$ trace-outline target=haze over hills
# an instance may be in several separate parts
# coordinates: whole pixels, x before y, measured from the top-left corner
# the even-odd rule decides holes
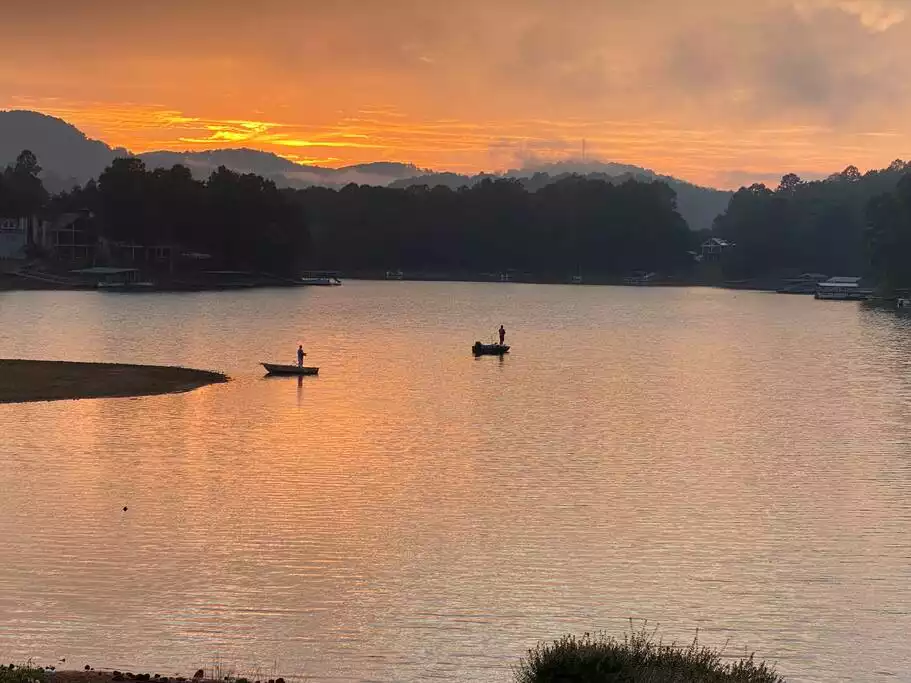
[[[528,190],[533,191],[571,175],[581,175],[618,184],[629,179],[649,181],[658,180],[666,182],[676,192],[678,209],[692,230],[710,229],[715,218],[727,208],[733,192],[698,186],[676,178],[659,174],[649,169],[618,163],[592,161],[584,162],[564,161],[547,164],[530,165],[520,169],[511,169],[501,176],[486,174],[471,176],[452,173],[434,173],[394,181],[389,187],[406,187],[416,185],[444,185],[454,189],[479,182],[485,178],[507,177],[519,179]]]
[[[613,182],[621,182],[629,178],[666,181],[677,192],[679,210],[693,230],[709,228],[714,218],[726,208],[732,192],[701,187],[633,165],[594,161],[582,162],[531,163],[503,174],[480,174],[472,176],[425,170],[413,165],[393,162],[378,162],[354,165],[337,169],[299,164],[269,152],[250,149],[220,149],[207,151],[156,151],[136,155],[151,168],[170,167],[176,164],[186,165],[201,180],[221,165],[235,171],[254,173],[271,179],[282,187],[304,188],[316,185],[339,188],[351,183],[397,187],[420,185],[459,187],[476,183],[485,178],[510,177],[520,179],[527,188],[536,189],[570,174],[593,176]],[[0,168],[11,162],[26,147],[37,155],[42,166],[45,185],[51,193],[63,191],[97,177],[116,157],[132,155],[127,149],[111,147],[102,141],[90,139],[79,129],[61,119],[30,111],[0,111]]]

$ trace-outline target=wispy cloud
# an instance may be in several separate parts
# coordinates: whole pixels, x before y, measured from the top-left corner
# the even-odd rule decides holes
[[[749,173],[800,168],[826,173],[849,164],[874,167],[911,153],[911,131],[906,114],[911,104],[911,0],[642,0],[633,4],[599,0],[463,0],[445,7],[423,0],[314,2],[222,0],[217,14],[204,4],[164,0],[153,5],[96,0],[78,5],[62,0],[4,6],[4,23],[10,25],[0,66],[0,106],[32,108],[62,116],[114,144],[136,150],[244,146],[325,159],[336,165],[382,159],[413,162],[421,166],[470,171],[506,168],[530,156],[558,159],[578,156],[585,138],[589,155],[651,167],[705,183],[730,181],[730,168]]]

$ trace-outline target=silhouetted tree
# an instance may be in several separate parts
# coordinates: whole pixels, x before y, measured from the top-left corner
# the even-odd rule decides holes
[[[893,191],[909,166],[902,161],[896,160],[888,168],[862,174],[852,165],[822,181],[804,182],[795,174],[785,174],[775,192],[760,184],[743,188],[733,196],[726,211],[715,220],[713,233],[736,242],[737,248],[724,265],[729,277],[749,277],[781,273],[795,270],[820,272],[830,274],[864,274],[870,267],[864,240],[868,204],[872,198]]]
[[[911,288],[911,174],[906,174],[892,193],[881,195],[872,199],[867,208],[868,227],[866,233],[867,245],[873,271],[882,287],[888,290]]]
[[[19,154],[15,163],[7,167],[0,175],[0,216],[13,217],[23,217],[38,213],[47,201],[48,195],[39,176],[42,170],[35,155],[30,150],[24,150]]]
[[[251,174],[242,175],[220,166],[206,182],[196,181],[188,168],[178,165],[171,168],[148,171],[141,159],[123,158],[114,161],[101,175],[96,189],[89,186],[60,199],[72,207],[92,208],[98,211],[103,233],[110,239],[148,246],[177,245],[211,253],[227,266],[293,274],[308,244],[306,219],[300,205],[272,182]]]
[[[401,189],[350,185],[337,192],[320,187],[297,191],[298,201],[305,207],[313,228],[313,266],[347,270],[380,270],[392,268],[472,272],[492,272],[515,269],[564,277],[579,270],[615,276],[639,269],[671,271],[686,263],[692,235],[678,212],[675,193],[664,183],[629,180],[620,184],[569,175],[559,181],[546,183],[532,193],[521,180],[486,178],[470,186],[453,189],[443,186],[414,185]]]

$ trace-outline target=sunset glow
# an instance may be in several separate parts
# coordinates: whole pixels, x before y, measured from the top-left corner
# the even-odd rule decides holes
[[[54,1],[38,10],[26,4],[3,10],[14,25],[0,69],[0,108],[33,109],[66,119],[93,137],[134,152],[232,147],[263,149],[302,163],[337,166],[374,161],[401,161],[432,169],[465,172],[491,171],[581,157],[583,142],[589,159],[637,164],[703,184],[732,188],[755,180],[773,181],[789,170],[808,177],[828,174],[852,163],[863,169],[911,156],[907,47],[911,42],[911,21],[906,0],[763,0],[754,3],[699,0],[689,3],[650,0],[635,7],[581,0],[570,10],[553,0],[466,1],[453,6],[407,0],[384,3],[350,0],[328,3],[271,0],[256,8],[246,3],[222,2],[217,16],[197,3],[161,2],[153,11],[107,0],[93,0],[88,9]]]

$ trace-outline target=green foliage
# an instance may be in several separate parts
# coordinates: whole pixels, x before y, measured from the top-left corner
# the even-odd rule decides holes
[[[673,271],[687,264],[692,235],[677,209],[675,193],[664,183],[631,180],[618,184],[573,175],[530,192],[516,179],[485,179],[473,185],[454,190],[444,186],[397,189],[351,185],[337,192],[318,187],[297,192],[297,199],[313,222],[314,266],[344,270],[381,270],[391,268],[485,272],[510,269],[561,275],[579,270],[616,275],[636,270]]]
[[[868,226],[866,233],[866,243],[873,270],[883,288],[890,291],[911,288],[911,172],[902,178],[894,192],[874,198],[867,207]]]
[[[793,174],[785,175],[775,191],[759,184],[739,190],[731,200],[727,210],[716,219],[713,230],[715,235],[734,242],[737,246],[725,263],[725,273],[730,277],[751,277],[791,270],[820,272],[832,275],[864,275],[870,268],[865,246],[866,210],[872,198],[893,190],[910,166],[899,159],[885,169],[862,174],[853,166],[822,181],[805,182]]]
[[[185,166],[148,171],[141,159],[123,158],[114,161],[100,176],[97,183],[57,199],[60,207],[93,209],[100,218],[104,235],[110,239],[149,246],[178,244],[185,248],[211,253],[222,266],[232,268],[251,268],[264,271],[293,273],[309,241],[306,219],[300,207],[270,181],[251,174],[239,174],[220,166],[206,182],[196,181]]]
[[[138,158],[116,158],[93,183],[48,200],[39,178],[40,166],[32,153],[26,152],[0,176],[0,214],[27,215],[47,205],[49,215],[86,209],[94,212],[101,235],[110,240],[148,246],[175,245],[212,254],[220,266],[293,274],[306,260],[312,268],[380,271],[391,268],[475,272],[515,269],[562,277],[578,271],[621,276],[637,270],[674,272],[688,265],[693,236],[677,209],[676,193],[664,182],[629,179],[623,182],[569,175],[531,191],[519,179],[486,179],[464,188],[414,186],[404,189],[350,185],[339,191],[325,189],[281,190],[269,179],[219,168],[205,182],[196,180],[185,166],[151,170]]]
[[[725,662],[721,652],[700,646],[695,641],[685,648],[654,641],[655,634],[642,628],[625,636],[622,641],[600,635],[566,636],[550,644],[541,644],[530,650],[515,672],[515,683],[784,683],[783,679],[764,663],[755,663],[752,656],[733,662]]]
[[[30,665],[18,666],[12,664],[8,665],[0,665],[0,683],[47,683],[48,677],[46,671],[39,668],[35,668]]]

